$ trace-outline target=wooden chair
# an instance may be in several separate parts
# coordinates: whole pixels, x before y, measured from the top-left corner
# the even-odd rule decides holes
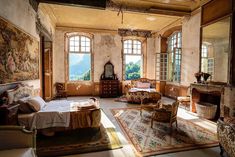
[[[65,84],[66,83],[57,82],[56,84],[55,82],[56,92],[56,97],[58,98],[62,98],[63,97],[67,98],[67,90]]]
[[[158,109],[155,109],[152,115],[151,124],[151,129],[153,125],[153,120],[160,122],[169,123],[171,128],[172,128],[172,125],[175,121],[176,123],[176,128],[177,126],[177,115],[179,103],[177,100],[176,102],[175,102],[171,105],[162,105],[162,107]]]

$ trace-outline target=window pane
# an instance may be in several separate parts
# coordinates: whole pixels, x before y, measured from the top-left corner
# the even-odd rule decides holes
[[[90,80],[91,78],[91,55],[89,54],[73,53],[69,53],[69,80],[71,81],[86,80]]]
[[[138,55],[139,56],[133,55],[125,55],[125,79],[128,80],[137,79],[141,77],[141,71],[142,59],[141,59],[142,57]]]

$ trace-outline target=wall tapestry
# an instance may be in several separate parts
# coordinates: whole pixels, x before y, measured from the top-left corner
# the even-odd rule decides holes
[[[37,38],[32,37],[18,29],[12,24],[8,22],[7,22],[0,18],[0,84],[2,84],[26,80],[31,80],[38,79],[39,77],[39,42],[35,39]]]

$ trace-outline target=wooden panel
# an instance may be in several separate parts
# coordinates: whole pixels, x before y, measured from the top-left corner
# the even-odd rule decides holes
[[[43,89],[45,89],[44,92],[44,97],[46,100],[50,100],[52,98],[52,94],[51,89],[52,89],[51,84],[52,86],[51,81],[52,81],[51,78],[51,74],[44,74],[44,86],[47,87]]]
[[[77,83],[73,82],[75,83],[67,83],[67,95],[72,96],[88,96],[93,95],[94,88],[94,84],[91,82],[86,82],[88,83],[82,82],[75,82]]]
[[[186,96],[190,94],[189,92],[188,94],[188,87],[186,86],[181,86],[170,84],[164,84],[166,85],[161,85],[165,87],[165,92],[163,94],[168,97],[174,98],[175,99],[179,96]]]
[[[166,84],[165,87],[165,96],[167,96],[171,98],[175,99],[179,96],[180,88],[179,86],[168,84]]]
[[[202,7],[202,25],[208,24],[209,23],[213,21],[223,17],[232,13],[232,0],[213,0],[203,6]]]

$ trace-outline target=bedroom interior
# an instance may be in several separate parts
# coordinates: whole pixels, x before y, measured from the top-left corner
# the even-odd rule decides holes
[[[199,156],[203,157],[212,156],[235,156],[234,138],[235,134],[235,50],[234,45],[235,39],[235,21],[234,17],[235,1],[230,0],[95,0],[0,0],[0,156],[6,157],[21,156],[75,156],[121,156],[125,157],[140,156],[158,156],[162,157],[179,156]]]

